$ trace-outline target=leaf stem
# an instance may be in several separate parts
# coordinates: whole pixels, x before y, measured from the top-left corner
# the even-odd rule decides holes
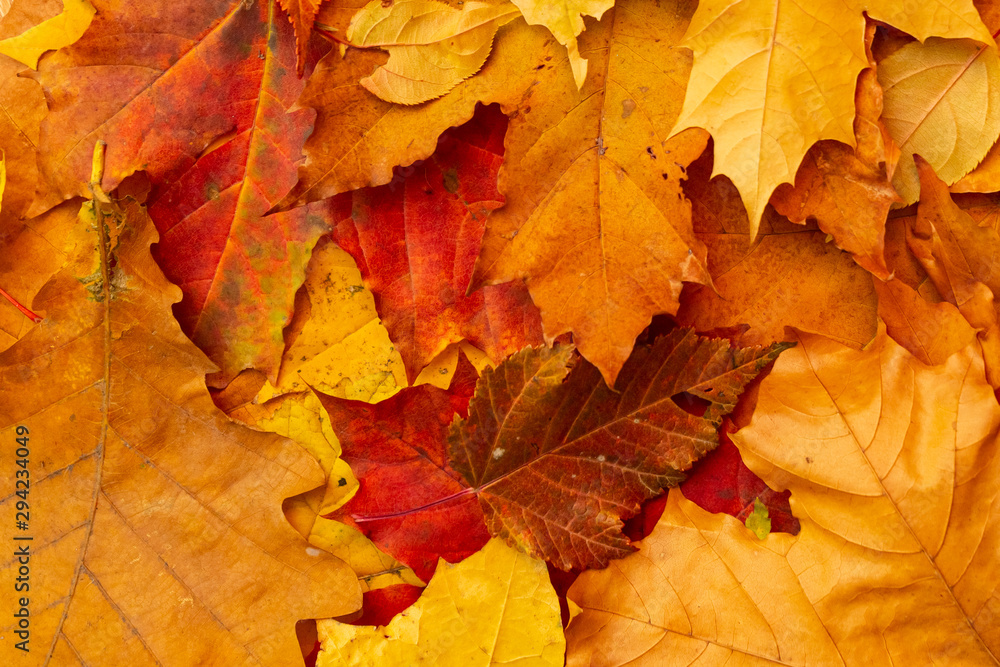
[[[41,322],[45,319],[38,315],[20,303],[12,296],[0,287],[0,296],[2,296],[12,304],[23,314],[37,324]]]
[[[386,519],[402,517],[418,512],[426,510],[433,507],[466,496],[476,494],[476,489],[471,488],[467,488],[460,491],[422,506],[413,508],[403,511],[378,515],[360,515],[350,514],[351,518],[357,523],[362,523]]]

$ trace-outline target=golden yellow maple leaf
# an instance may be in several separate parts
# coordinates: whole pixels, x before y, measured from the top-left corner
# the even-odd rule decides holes
[[[980,163],[1000,134],[1000,60],[996,49],[968,40],[948,40],[932,38],[923,43],[915,42],[906,45],[879,63],[878,76],[884,90],[883,122],[902,151],[902,156],[893,179],[893,185],[906,204],[915,203],[920,193],[920,181],[913,158],[914,153],[920,155],[946,184],[955,183]]]
[[[694,52],[694,64],[682,112],[673,132],[692,127],[706,128],[714,138],[715,172],[729,176],[740,192],[748,212],[753,235],[770,196],[778,184],[791,182],[809,146],[822,139],[832,139],[853,146],[854,91],[858,73],[868,65],[864,47],[865,22],[863,14],[901,29],[922,40],[934,35],[951,38],[967,38],[995,47],[989,30],[984,26],[971,0],[959,0],[948,3],[900,3],[895,0],[814,0],[706,0],[700,3],[683,40]]]
[[[607,10],[614,6],[614,0],[512,0],[530,25],[545,25],[562,45],[567,47],[569,61],[577,87],[582,88],[587,72],[587,61],[580,55],[577,38],[584,28],[583,16],[591,16],[599,20]]]
[[[33,69],[37,69],[38,60],[46,51],[59,49],[74,43],[79,39],[90,25],[96,10],[87,0],[63,0],[64,8],[63,12],[29,29],[20,35],[0,41],[0,52],[23,63]]]
[[[996,665],[1000,644],[1000,438],[1000,408],[985,378],[982,359],[973,345],[936,367],[923,365],[882,332],[868,350],[856,351],[819,336],[801,334],[798,347],[784,352],[762,384],[752,423],[733,436],[748,467],[773,488],[791,490],[791,509],[802,525],[798,536],[773,533],[760,542],[733,517],[709,514],[673,491],[659,524],[637,553],[600,572],[585,572],[568,593],[585,610],[568,629],[568,665],[678,664],[739,662],[792,665],[926,664]]]
[[[380,98],[389,102],[411,105],[427,101],[444,95],[462,81],[479,71],[489,54],[497,28],[519,17],[518,9],[508,1],[492,2],[469,0],[458,10],[436,0],[400,0],[387,4],[379,0],[373,0],[354,16],[346,34],[352,45],[368,48],[380,48],[389,52],[389,60],[361,81],[361,85]]]
[[[399,614],[385,627],[352,626],[333,620],[322,620],[317,623],[322,648],[317,659],[317,667],[351,667],[400,665],[436,667],[472,667],[515,663],[519,664],[557,667],[562,666],[565,648],[558,600],[550,582],[545,564],[506,545],[502,540],[493,538],[482,550],[457,564],[440,562],[431,580],[417,602]]]

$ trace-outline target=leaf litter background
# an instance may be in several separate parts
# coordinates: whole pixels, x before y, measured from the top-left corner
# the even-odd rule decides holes
[[[0,430],[9,445],[18,423],[31,429],[32,652],[15,650],[11,624],[2,625],[0,655],[13,664],[591,664],[997,664],[1000,651],[1000,543],[998,251],[998,9],[988,0],[940,6],[746,0],[729,3],[635,0],[434,3],[428,0],[157,3],[0,2],[0,146],[3,150],[0,289],[44,318],[36,323],[6,301],[0,312]],[[6,544],[19,495],[3,497]],[[4,582],[12,592],[16,561],[4,559]],[[3,479],[15,479],[16,461],[2,457]]]

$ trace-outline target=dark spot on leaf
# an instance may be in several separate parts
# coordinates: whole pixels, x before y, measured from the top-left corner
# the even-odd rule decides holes
[[[671,400],[679,407],[690,414],[696,416],[702,416],[711,404],[708,400],[687,392],[681,392],[672,396]]]

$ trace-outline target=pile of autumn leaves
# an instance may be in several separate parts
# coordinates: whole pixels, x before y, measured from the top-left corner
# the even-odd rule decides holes
[[[1000,305],[1000,148],[999,6],[981,3],[709,2],[630,0],[436,2],[432,0],[155,3],[141,11],[124,2],[72,0],[31,11],[15,1],[0,41],[6,182],[2,208],[7,265],[0,266],[0,286],[47,318],[36,330],[18,314],[0,313],[5,349],[0,368],[30,400],[3,410],[3,428],[25,422],[43,443],[46,424],[97,424],[78,460],[98,460],[94,504],[79,511],[94,535],[52,563],[52,606],[70,609],[37,631],[52,656],[88,654],[78,617],[104,628],[123,622],[162,665],[217,659],[296,664],[290,620],[336,616],[299,629],[302,651],[319,665],[486,664],[723,664],[735,657],[793,664],[996,664],[1000,649]],[[165,596],[141,590],[148,573],[111,584],[116,553],[168,518],[175,533],[143,545],[179,588]],[[296,441],[320,462],[324,484],[286,441],[232,425],[206,400],[205,372],[215,405],[235,420]],[[94,347],[69,366],[36,362],[93,335]],[[73,598],[81,573],[99,583],[111,605]],[[90,387],[95,403],[64,414],[56,408]],[[142,625],[163,604],[178,626]],[[247,621],[236,590],[264,604]],[[718,446],[721,427],[725,443],[677,490],[693,463]],[[183,659],[176,627],[212,627],[188,638]],[[222,595],[200,575],[230,572]],[[245,542],[202,544],[214,534],[237,533]],[[151,493],[151,469],[173,483]],[[285,517],[310,545],[281,533]],[[197,600],[200,615],[164,599]],[[107,158],[93,161],[97,141],[107,142]],[[51,543],[74,533],[53,527]]]

